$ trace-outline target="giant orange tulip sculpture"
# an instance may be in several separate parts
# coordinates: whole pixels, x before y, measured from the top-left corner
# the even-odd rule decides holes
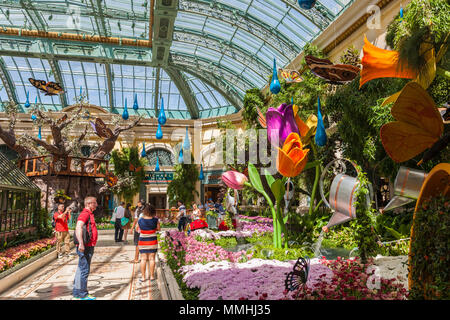
[[[278,171],[285,177],[294,177],[300,174],[303,169],[304,169],[307,162],[307,156],[310,149],[303,149],[303,145],[301,141],[300,137],[297,133],[293,132],[289,134],[284,143],[282,149],[278,148],[277,167]]]

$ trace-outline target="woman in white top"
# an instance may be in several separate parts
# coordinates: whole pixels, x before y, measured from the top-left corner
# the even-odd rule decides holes
[[[193,220],[195,220],[200,219],[201,215],[201,211],[200,210],[194,202],[193,207],[193,214],[192,212]]]

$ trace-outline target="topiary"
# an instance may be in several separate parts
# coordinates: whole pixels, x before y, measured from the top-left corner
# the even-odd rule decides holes
[[[450,299],[450,274],[447,269],[450,264],[449,246],[450,232],[450,201],[449,197],[439,196],[423,202],[422,206],[416,211],[414,221],[414,241],[411,242],[411,250],[410,273],[411,285],[409,298],[414,300],[429,299],[441,299],[446,300]]]

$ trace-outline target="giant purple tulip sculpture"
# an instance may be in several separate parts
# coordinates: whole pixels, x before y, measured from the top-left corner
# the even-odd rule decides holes
[[[294,116],[293,107],[291,104],[282,103],[278,108],[269,108],[266,114],[266,118],[268,139],[270,143],[277,147],[282,148],[284,142],[288,136],[291,132],[300,133]],[[278,138],[278,141],[275,140]]]

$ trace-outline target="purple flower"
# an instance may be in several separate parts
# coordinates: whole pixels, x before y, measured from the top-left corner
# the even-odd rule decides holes
[[[288,135],[292,132],[298,133],[299,135],[299,130],[294,116],[293,109],[292,105],[288,105],[284,103],[277,108],[269,108],[266,114],[266,118],[268,139],[271,144],[276,144],[276,141],[272,142],[272,136],[277,137],[278,135],[278,144],[275,146],[281,148]]]

